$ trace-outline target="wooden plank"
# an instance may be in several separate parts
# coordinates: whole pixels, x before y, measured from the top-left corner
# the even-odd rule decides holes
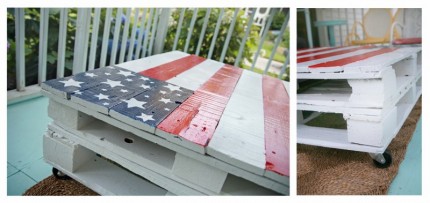
[[[265,167],[264,131],[263,104],[263,97],[262,88],[250,88],[250,85],[257,87],[262,87],[262,75],[249,71],[244,70],[230,99],[221,117],[220,121],[210,142],[207,148],[207,153],[216,158],[236,166],[247,169],[256,174],[263,175]]]
[[[310,55],[311,56],[302,57],[297,59],[297,63],[301,63],[314,60],[331,57],[334,56],[344,54],[354,52],[363,49],[368,49],[372,47],[373,46],[361,46],[359,47],[353,47],[348,49],[338,50],[334,51],[336,52],[331,52],[327,53]]]
[[[150,57],[140,59],[131,61],[124,63],[115,65],[115,67],[119,67],[122,68],[127,69],[134,72],[140,72],[163,64],[166,63],[188,56],[189,54],[177,51],[173,51],[167,53],[155,55]]]
[[[234,89],[242,71],[241,69],[226,65],[215,73],[209,80],[188,99],[174,111],[163,121],[157,126],[156,134],[169,134],[175,137],[178,136],[194,143],[204,148],[208,143],[212,136],[227,102]]]
[[[109,115],[122,121],[129,123],[134,126],[153,133],[155,132],[155,127],[162,121],[192,94],[193,92],[189,90],[175,86],[165,82],[148,79],[148,81],[155,81],[151,84],[147,83],[148,89],[144,92],[137,95],[127,98],[110,109]]]
[[[186,71],[166,81],[168,82],[191,90],[196,90],[199,88],[211,77],[221,68],[225,65],[224,64],[213,60],[206,60],[201,63]]]
[[[311,68],[327,68],[343,66],[351,63],[363,60],[383,54],[391,52],[396,50],[398,48],[383,48],[363,54],[355,56],[348,57],[336,60],[331,61],[324,63],[316,64],[308,67]]]
[[[318,48],[310,49],[298,50],[297,52],[297,56],[298,58],[304,55],[313,54],[325,51],[327,51],[341,48],[339,47],[320,47]]]
[[[142,75],[150,77],[155,79],[162,80],[166,80],[170,79],[187,70],[206,60],[207,59],[194,55],[191,55],[184,57],[155,67],[139,72]]]
[[[266,169],[277,173],[283,176],[289,176],[289,147],[290,143],[289,134],[289,97],[283,85],[281,80],[275,79],[268,76],[263,76],[263,90],[264,112],[265,139],[266,159]]]

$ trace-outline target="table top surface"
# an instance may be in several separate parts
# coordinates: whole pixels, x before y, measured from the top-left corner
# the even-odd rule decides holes
[[[318,48],[301,50],[297,52],[297,73],[333,73],[337,72],[350,73],[374,72],[381,71],[388,66],[401,60],[412,56],[421,51],[421,47],[402,47],[402,48],[367,46],[349,46],[345,47],[322,47]]]
[[[101,68],[63,78],[46,81],[41,87],[54,95],[82,105],[128,124],[166,139],[174,143],[202,154],[208,155],[248,171],[275,179],[289,176],[289,103],[288,82],[283,81],[204,58],[177,51],[174,51],[107,67]]]

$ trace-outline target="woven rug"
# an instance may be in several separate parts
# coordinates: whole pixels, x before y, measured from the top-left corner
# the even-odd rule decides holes
[[[80,183],[72,179],[65,180],[61,180],[56,178],[52,175],[51,175],[30,188],[22,195],[27,196],[85,196],[94,196],[98,194]]]
[[[391,167],[383,169],[377,168],[373,165],[373,161],[367,153],[303,145],[299,144],[297,147],[297,195],[380,195],[387,194],[389,186],[399,170],[399,166],[404,158],[408,144],[412,137],[421,114],[421,99],[419,99],[414,108],[400,130],[396,137],[390,144],[388,148],[391,152],[393,160]]]

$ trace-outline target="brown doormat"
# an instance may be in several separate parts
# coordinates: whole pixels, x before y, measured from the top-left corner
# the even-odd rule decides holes
[[[80,183],[72,179],[64,180],[58,179],[51,175],[30,188],[22,195],[27,196],[94,196],[98,194]]]
[[[393,160],[391,167],[383,169],[377,168],[373,165],[373,161],[367,153],[319,147],[297,144],[297,195],[378,195],[387,194],[389,186],[396,175],[400,164],[404,158],[407,146],[411,139],[421,114],[421,98],[420,98],[399,132],[390,144],[388,148],[391,152]]]

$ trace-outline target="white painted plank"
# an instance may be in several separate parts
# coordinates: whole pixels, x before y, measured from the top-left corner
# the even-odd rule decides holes
[[[282,184],[267,178],[248,171],[248,168],[240,168],[236,166],[229,164],[209,156],[204,156],[198,153],[192,151],[186,148],[170,142],[164,139],[149,133],[143,131],[117,120],[110,117],[87,108],[73,103],[60,97],[54,95],[46,91],[42,90],[42,94],[62,104],[86,113],[87,114],[112,125],[118,128],[125,129],[133,134],[145,139],[151,142],[156,143],[162,146],[182,154],[189,157],[205,163],[225,171],[232,174],[246,179],[261,186],[265,187],[280,193],[285,194],[288,189],[288,184]]]
[[[211,60],[205,60],[205,61],[182,73],[173,78],[169,79],[167,82],[186,88],[192,90],[196,90],[202,85],[206,82],[221,68],[226,64]]]
[[[70,177],[98,193],[102,195],[165,195],[167,191],[144,179],[123,169],[104,159],[99,157],[93,152],[93,156],[84,164],[75,171],[73,172],[64,168],[64,166],[55,160],[45,158],[46,161]],[[61,142],[56,139],[45,135],[44,140],[48,139],[53,141],[52,144],[59,143]],[[58,153],[55,150],[48,153]]]
[[[144,58],[123,63],[115,65],[117,67],[123,68],[132,71],[136,72],[140,72],[153,67],[179,59],[189,55],[189,54],[184,53],[179,51],[173,51],[167,53],[155,55],[147,58]]]
[[[256,87],[262,87],[262,75],[256,75],[248,71],[244,71],[236,86],[235,90],[231,96],[213,136],[207,148],[207,153],[214,157],[241,168],[247,168],[252,172],[260,175],[264,175],[265,165],[265,151],[264,128],[263,96],[262,88],[256,88],[252,90],[252,93],[248,90],[251,83]],[[254,97],[247,97],[253,93]]]
[[[298,59],[306,57],[315,56],[323,54],[325,54],[340,51],[352,49],[357,47],[359,46],[349,46],[345,47],[339,47],[332,49],[327,50],[318,52],[316,53],[310,53],[299,56],[296,58]],[[328,47],[321,47],[323,48],[318,48],[310,50],[305,50],[302,52],[309,51],[314,51],[324,49]],[[300,52],[298,51],[297,53],[299,54]]]
[[[316,51],[328,48],[330,47],[319,47],[317,48],[311,48],[307,49],[297,50],[297,54],[298,54],[311,51]]]

